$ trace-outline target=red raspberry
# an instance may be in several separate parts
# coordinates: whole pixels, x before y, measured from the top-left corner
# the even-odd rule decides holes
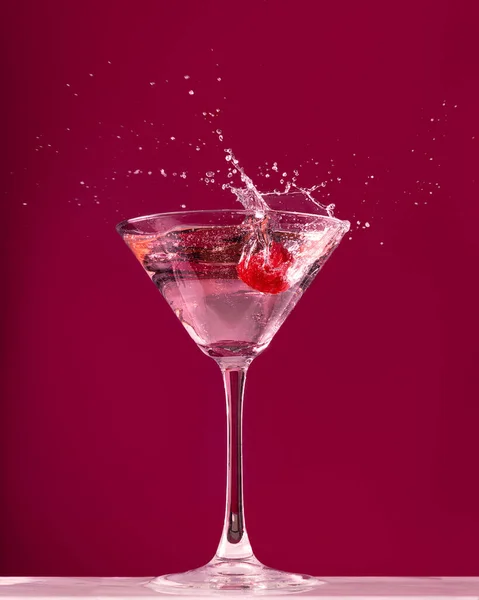
[[[290,287],[286,276],[287,272],[293,261],[293,256],[281,243],[273,242],[269,249],[269,255],[266,261],[263,249],[255,252],[249,257],[243,256],[237,266],[237,270],[239,278],[250,287],[263,293],[276,294],[285,291]]]

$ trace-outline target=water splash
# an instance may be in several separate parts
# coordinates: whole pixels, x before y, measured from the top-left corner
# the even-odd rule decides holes
[[[334,217],[335,204],[324,205],[313,197],[313,192],[325,185],[321,184],[308,188],[299,187],[294,181],[287,181],[284,190],[267,193],[261,193],[254,184],[252,180],[246,173],[233,153],[232,148],[225,149],[226,156],[225,160],[234,166],[230,168],[229,178],[234,173],[239,172],[241,181],[246,186],[243,188],[236,187],[228,183],[222,185],[223,189],[230,189],[235,195],[238,201],[244,206],[246,210],[254,212],[260,218],[272,209],[266,198],[269,196],[286,197],[292,194],[302,195],[310,203],[324,212],[330,217]],[[277,172],[277,163],[275,162],[271,168]],[[294,188],[294,192],[290,191]]]
[[[269,209],[269,207],[264,200],[262,195],[255,186],[251,178],[248,177],[239,162],[234,155],[231,149],[226,149],[226,161],[234,165],[234,168],[239,172],[241,180],[244,184],[246,188],[237,188],[230,184],[224,184],[222,189],[230,189],[236,196],[238,200],[245,208],[245,209],[253,212],[259,217],[264,216]]]

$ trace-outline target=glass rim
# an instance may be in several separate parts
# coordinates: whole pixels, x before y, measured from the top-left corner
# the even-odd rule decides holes
[[[254,211],[243,209],[199,209],[197,210],[189,210],[173,211],[160,213],[156,213],[125,219],[119,222],[116,226],[117,232],[121,234],[127,226],[156,218],[165,217],[173,217],[178,215],[199,214],[224,213],[248,215],[254,214]],[[278,210],[272,209],[267,212],[279,214],[300,216],[318,218],[340,225],[347,227],[346,231],[349,231],[350,222],[346,220],[341,219],[327,215],[294,211]]]

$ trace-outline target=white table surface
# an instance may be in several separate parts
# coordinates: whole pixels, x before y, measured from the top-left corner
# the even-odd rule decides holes
[[[447,578],[435,577],[413,578],[375,578],[371,577],[355,578],[343,577],[329,578],[322,578],[326,583],[315,590],[289,596],[294,597],[343,598],[373,598],[377,600],[381,598],[411,598],[431,600],[435,598],[442,600],[449,599],[479,600],[479,578]],[[0,597],[16,600],[23,598],[55,598],[56,600],[72,598],[123,598],[139,598],[152,597],[172,598],[172,596],[159,593],[145,586],[151,578],[38,578],[12,577],[10,578],[0,578]],[[216,598],[232,595],[215,593],[210,596]],[[284,600],[287,596],[278,596],[278,600]],[[190,598],[194,598],[196,594],[192,593]],[[205,599],[205,595],[197,597]],[[244,597],[249,594],[239,594]],[[267,596],[271,599],[276,596]]]

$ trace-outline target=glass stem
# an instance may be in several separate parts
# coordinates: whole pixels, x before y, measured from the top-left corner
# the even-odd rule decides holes
[[[222,371],[226,395],[227,415],[227,480],[226,507],[224,527],[220,543],[216,555],[219,559],[244,559],[253,556],[245,526],[243,500],[242,430],[243,402],[246,375],[250,360],[241,361],[229,359],[219,359],[218,363]]]

